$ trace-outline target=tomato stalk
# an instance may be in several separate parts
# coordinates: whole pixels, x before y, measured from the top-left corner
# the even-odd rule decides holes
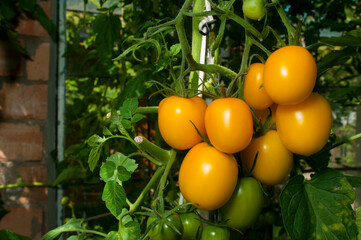
[[[202,41],[202,35],[199,33],[198,28],[200,22],[202,18],[197,16],[192,18],[192,46],[191,51],[193,58],[196,62],[200,62],[200,57]],[[198,89],[198,85],[199,73],[194,71],[195,72],[191,72],[189,85],[190,89],[196,90]],[[197,13],[205,11],[204,10],[205,4],[205,0],[194,0],[193,5],[193,13]]]
[[[272,2],[274,5],[279,15],[287,30],[288,34],[288,43],[289,45],[293,45],[295,40],[295,30],[285,13],[278,0],[272,0]]]
[[[160,161],[162,165],[166,164],[170,158],[172,153],[172,150],[168,151],[163,149],[149,141],[148,139],[141,136],[138,136],[134,138],[135,143],[139,146],[141,150],[146,152],[150,154],[152,156]]]
[[[244,50],[242,56],[242,60],[241,65],[237,78],[239,79],[238,86],[238,97],[241,99],[243,99],[243,92],[244,76],[242,76],[246,71],[248,67],[248,62],[250,50],[252,44],[247,31],[246,32],[245,37],[245,41]]]
[[[176,152],[173,148],[171,151],[170,149],[170,155],[167,164],[165,168],[162,176],[159,183],[158,195],[157,196],[159,201],[160,207],[159,209],[161,216],[164,212],[164,201],[163,196],[164,190],[168,176],[172,166],[176,159]]]

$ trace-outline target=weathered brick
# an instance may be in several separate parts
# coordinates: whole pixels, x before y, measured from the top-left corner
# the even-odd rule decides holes
[[[34,56],[32,56],[32,60],[30,60],[26,61],[26,65],[27,79],[29,80],[48,81],[49,77],[50,47],[50,43],[48,42],[43,42],[38,45]]]
[[[17,25],[16,31],[20,34],[33,36],[44,37],[49,37],[48,33],[47,32],[43,27],[37,20],[23,16],[23,17],[20,21],[18,27]],[[45,1],[37,1],[37,2],[48,16],[49,17],[51,17],[51,2],[52,1],[49,0]]]
[[[26,164],[18,167],[18,171],[19,175],[23,181],[24,182],[46,182],[47,180],[47,166],[43,164],[34,164],[28,165],[30,164]]]
[[[38,161],[42,159],[42,135],[39,126],[35,125],[29,125],[13,123],[6,123],[2,122],[0,125],[0,161],[10,161],[14,160],[33,161]]]
[[[6,119],[32,119],[43,120],[47,118],[48,110],[48,86],[44,84],[28,85],[21,84],[17,83],[12,84],[4,83],[0,91],[1,118]]]
[[[42,231],[43,217],[43,210],[39,208],[11,208],[9,213],[4,216],[0,221],[0,229],[8,229],[13,231],[18,234],[30,237],[30,239],[34,240],[38,240],[43,235]]]
[[[14,203],[19,204],[32,204],[37,203],[35,204],[47,203],[47,194],[48,192],[46,187],[25,187],[22,190],[22,192],[21,196],[18,197]]]
[[[19,77],[23,76],[23,69],[24,59],[20,53],[15,50],[12,46],[9,46],[9,44],[2,41],[0,41],[0,76],[10,76]],[[18,39],[20,43],[20,44],[23,48],[25,46],[24,41],[23,39]]]

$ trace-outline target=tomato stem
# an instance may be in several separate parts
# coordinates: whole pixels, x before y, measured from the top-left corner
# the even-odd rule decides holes
[[[202,18],[203,17],[195,17],[195,15],[192,19],[192,44],[191,53],[193,57],[193,58],[196,62],[200,62],[200,58],[202,42],[202,36],[199,32],[198,30],[198,26]],[[198,85],[199,73],[194,71],[190,73],[190,75],[189,88],[194,90],[198,89]],[[204,10],[205,4],[205,0],[194,0],[193,3],[193,13],[197,13],[205,11]]]
[[[274,5],[279,15],[287,30],[288,34],[288,44],[290,45],[294,42],[295,34],[295,30],[285,13],[278,0],[272,0],[272,3],[276,4]]]
[[[138,136],[134,138],[134,142],[139,146],[141,150],[146,152],[148,153],[159,161],[154,162],[151,158],[150,160],[153,162],[158,165],[163,165],[167,162],[171,155],[171,151],[168,151],[163,149],[149,141],[148,139],[141,136]]]

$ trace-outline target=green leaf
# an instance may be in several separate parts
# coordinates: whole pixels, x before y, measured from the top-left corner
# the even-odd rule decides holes
[[[0,16],[6,20],[10,21],[11,20],[16,16],[16,14],[12,5],[12,3],[5,1],[0,1]],[[1,20],[0,22],[1,24]]]
[[[102,163],[100,170],[100,176],[102,180],[106,182],[112,180],[114,180],[114,174],[117,168],[114,162],[109,161]]]
[[[109,136],[113,135],[109,129],[105,126],[103,128],[103,133],[105,136]]]
[[[122,240],[122,239],[119,235],[119,233],[115,231],[110,231],[112,232],[109,232],[104,240]]]
[[[105,201],[106,206],[113,215],[117,218],[118,218],[122,211],[122,209],[126,202],[126,194],[122,186],[120,185],[115,181],[109,181],[105,184],[102,196],[102,200]]]
[[[144,117],[144,115],[142,114],[136,113],[138,114],[135,114],[132,118],[132,123],[135,123],[143,119]]]
[[[35,17],[46,30],[52,39],[55,41],[56,39],[57,34],[56,33],[56,26],[51,20],[45,13],[43,9],[39,6],[41,5],[36,4],[34,9],[33,14]]]
[[[133,221],[126,223],[119,231],[119,232],[121,239],[133,240],[137,240],[140,239],[141,232],[140,225],[138,222]]]
[[[132,125],[131,121],[126,119],[122,119],[121,121],[121,125],[126,129],[131,129]]]
[[[6,229],[4,230],[0,230],[0,239],[3,240],[31,240],[31,239],[25,236],[22,236],[15,233],[10,230]]]
[[[361,46],[361,39],[360,37],[356,37],[352,35],[346,34],[345,36],[339,37],[322,38],[321,41],[323,43],[330,44],[336,46],[350,46],[357,47]]]
[[[346,177],[348,181],[351,185],[352,187],[357,188],[361,187],[361,177],[353,176],[346,176]]]
[[[126,168],[122,166],[118,166],[117,171],[117,179],[120,181],[126,181],[130,179],[131,178],[131,174]]]
[[[41,238],[40,240],[51,240],[55,239],[61,234],[64,232],[74,232],[72,231],[80,232],[84,231],[84,230],[81,225],[83,221],[83,219],[76,219],[72,218],[65,224],[61,226],[50,231]]]
[[[338,51],[333,51],[328,54],[322,58],[317,62],[317,73],[319,77],[321,75],[330,68],[334,66],[345,64],[345,63],[351,56],[356,55],[357,55],[357,50],[356,52],[355,48],[349,47],[347,47],[343,49]]]
[[[19,7],[25,11],[29,12],[33,12],[35,9],[36,4],[36,0],[18,0],[19,6]]]
[[[72,179],[81,179],[86,177],[85,173],[81,167],[79,166],[69,166],[60,172],[60,173],[57,177],[54,183],[54,185],[58,185],[64,182],[68,181]]]
[[[138,107],[138,99],[136,98],[129,98],[124,101],[122,106],[119,110],[122,117],[125,118],[129,119],[131,118],[133,114],[135,114]]]
[[[91,136],[87,141],[88,145],[91,147],[95,147],[104,142],[105,142],[105,138],[103,138],[95,134]]]
[[[119,152],[115,154],[114,154],[107,158],[107,161],[111,161],[115,163],[117,167],[119,166],[123,166],[128,172],[132,173],[137,169],[138,165],[134,159],[129,158],[123,154]]]
[[[99,144],[91,149],[88,160],[89,167],[92,172],[95,168],[100,157],[100,156],[102,149],[103,144]]]
[[[175,44],[170,47],[169,55],[171,56],[175,56],[179,53],[181,49],[181,45],[178,43],[176,44]]]
[[[327,169],[317,174],[310,180],[304,180],[303,176],[299,175],[291,179],[285,187],[281,194],[280,199],[281,208],[285,227],[289,233],[292,239],[337,239],[341,240],[356,239],[357,231],[355,223],[355,217],[351,205],[355,199],[355,192],[343,174],[335,170]]]

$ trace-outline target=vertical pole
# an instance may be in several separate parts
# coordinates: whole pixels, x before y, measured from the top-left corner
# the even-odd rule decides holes
[[[65,135],[65,89],[66,67],[66,60],[63,56],[66,50],[66,0],[59,0],[59,15],[58,28],[59,32],[58,55],[58,89],[57,102],[58,100],[57,117],[58,122],[57,131],[57,157],[59,162],[64,161]],[[57,192],[57,217],[57,225],[59,226],[63,224],[63,208],[61,202],[63,195],[63,189],[58,187]]]

